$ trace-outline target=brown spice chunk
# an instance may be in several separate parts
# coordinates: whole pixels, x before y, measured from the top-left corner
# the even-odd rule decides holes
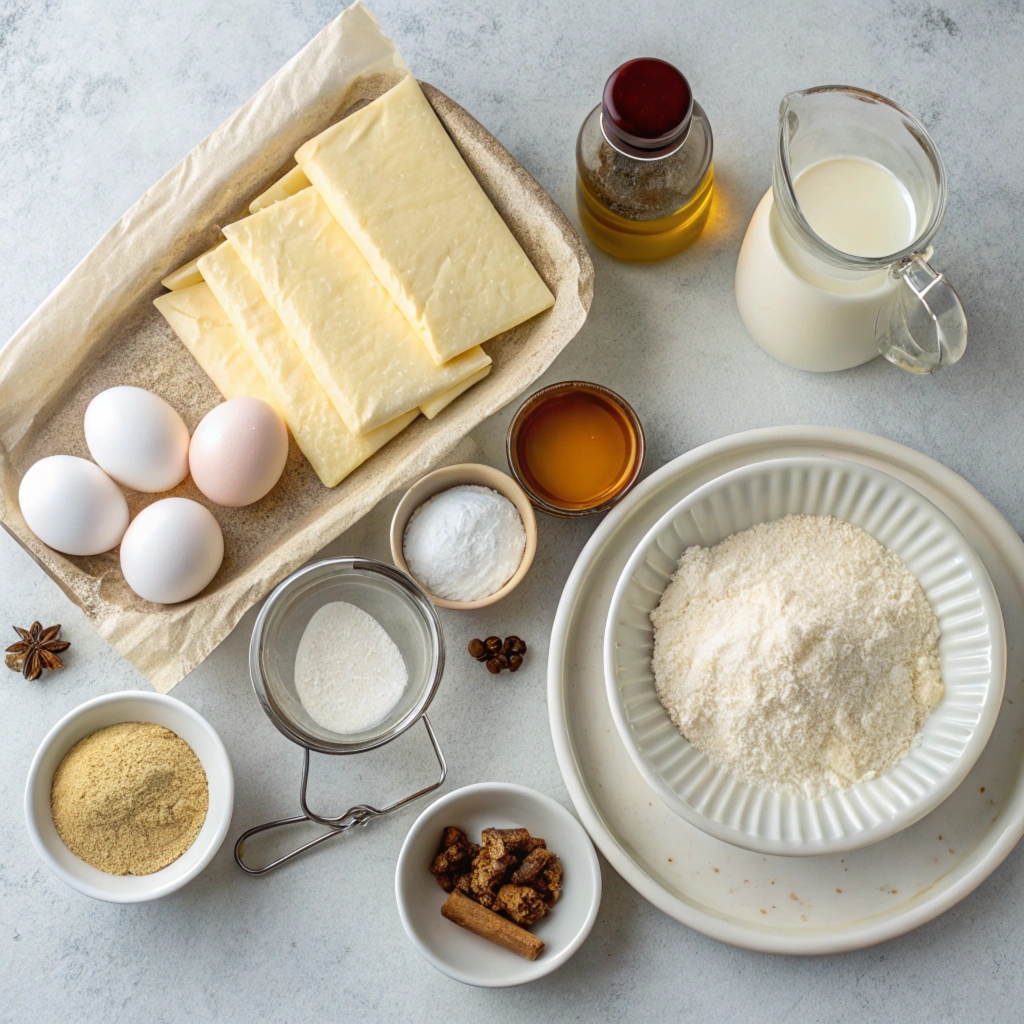
[[[525,926],[532,925],[547,913],[548,907],[542,896],[531,887],[524,885],[506,884],[501,887],[497,894],[498,908],[517,924]]]
[[[488,828],[481,831],[481,844],[483,848],[491,845],[504,844],[510,850],[530,838],[529,832],[524,828],[512,828],[508,829]]]
[[[500,830],[491,828],[483,830],[481,837],[481,846],[479,854],[473,860],[470,885],[474,896],[478,898],[495,893],[509,871],[517,862],[515,851],[515,843],[523,838],[516,833],[521,831],[528,836],[527,830]]]
[[[447,826],[443,829],[438,851],[430,867],[430,872],[436,876],[438,883],[445,892],[450,892],[454,889],[457,878],[469,870],[472,860],[480,849],[474,844],[470,843],[465,833],[455,826]]]
[[[551,858],[556,857],[552,852],[543,847],[539,847],[527,855],[510,878],[513,885],[521,885],[533,883]]]
[[[531,884],[543,898],[546,904],[550,907],[557,901],[561,894],[563,875],[563,867],[560,859],[556,854],[552,854],[545,866],[537,877]]]

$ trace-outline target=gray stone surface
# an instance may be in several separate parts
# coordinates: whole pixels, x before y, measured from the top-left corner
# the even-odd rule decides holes
[[[463,103],[506,144],[573,218],[573,149],[576,131],[611,69],[625,58],[651,52],[683,66],[715,127],[718,192],[712,225],[694,250],[661,266],[624,266],[598,255],[594,306],[588,323],[544,380],[581,376],[613,386],[635,403],[648,430],[650,470],[697,444],[747,427],[817,422],[875,431],[938,458],[980,488],[1019,530],[1024,522],[1024,409],[1018,395],[1024,360],[1020,283],[1024,245],[1024,143],[1022,139],[1024,8],[1007,0],[937,6],[920,0],[869,0],[852,4],[595,0],[376,0],[372,7],[417,74]],[[896,942],[842,957],[785,959],[735,950],[694,933],[651,908],[605,865],[605,897],[592,937],[568,965],[540,983],[503,993],[466,989],[435,972],[406,941],[393,900],[393,866],[412,811],[335,842],[290,869],[258,881],[241,876],[226,844],[210,868],[187,889],[157,903],[124,908],[90,901],[65,888],[35,857],[22,820],[22,789],[32,752],[55,719],[91,696],[144,683],[10,539],[0,536],[0,625],[61,621],[73,645],[66,670],[32,686],[4,671],[0,691],[0,1021],[483,1020],[900,1021],[1019,1021],[1024,990],[1024,853],[1018,849],[982,887],[941,918]],[[212,0],[3,0],[0,11],[0,337],[7,337],[138,195],[240,104],[341,8],[332,3]],[[773,362],[745,335],[733,303],[731,274],[747,217],[769,183],[778,100],[789,89],[843,81],[883,92],[921,115],[933,132],[950,173],[950,203],[936,258],[960,290],[971,324],[971,343],[963,363],[934,379],[915,379],[880,361],[838,376],[805,376]],[[443,616],[454,656],[433,715],[452,766],[447,789],[480,780],[514,780],[568,801],[548,737],[543,668],[550,625],[564,580],[594,524],[543,520],[536,566],[512,598],[487,613]],[[294,807],[300,754],[269,725],[251,693],[244,663],[252,612],[213,656],[174,691],[220,730],[235,764],[238,793],[232,833]],[[347,763],[318,761],[315,788],[323,802],[383,796],[431,769],[426,742],[412,734],[389,750]],[[492,682],[457,652],[473,634],[514,631],[530,639],[532,653],[514,681]],[[386,524],[394,498],[328,550],[387,557]],[[500,465],[508,409],[476,433],[489,461]]]

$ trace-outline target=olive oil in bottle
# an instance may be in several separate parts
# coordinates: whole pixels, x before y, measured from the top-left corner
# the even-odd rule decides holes
[[[713,194],[712,133],[705,112],[693,98],[687,79],[669,63],[653,58],[641,58],[624,63],[608,79],[601,104],[594,108],[583,124],[577,142],[577,204],[584,230],[598,246],[619,259],[638,261],[662,260],[683,250],[695,241],[706,224]]]

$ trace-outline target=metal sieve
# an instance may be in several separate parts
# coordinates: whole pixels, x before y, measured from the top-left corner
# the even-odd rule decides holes
[[[235,859],[240,868],[253,876],[267,872],[317,845],[380,816],[396,810],[441,786],[446,776],[446,763],[426,714],[443,675],[445,642],[434,607],[412,578],[395,567],[373,559],[345,557],[324,560],[305,567],[288,576],[271,594],[257,617],[250,644],[250,674],[257,697],[276,729],[304,750],[299,799],[302,814],[257,825],[243,833],[235,843]],[[295,687],[294,666],[299,643],[308,623],[320,606],[342,600],[361,608],[379,622],[400,650],[408,672],[408,683],[399,704],[381,722],[362,733],[347,735],[327,730],[312,719],[300,701]],[[311,751],[331,755],[357,754],[387,744],[422,719],[441,770],[436,782],[380,808],[358,803],[338,816],[319,815],[308,807],[307,792]],[[330,830],[262,867],[253,867],[243,860],[245,840],[267,830],[308,821],[322,824]]]

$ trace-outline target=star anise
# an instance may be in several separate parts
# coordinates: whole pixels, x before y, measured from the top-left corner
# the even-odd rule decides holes
[[[58,655],[70,647],[70,642],[58,639],[61,629],[60,623],[44,629],[37,620],[28,630],[17,627],[13,627],[21,639],[6,649],[6,666],[15,671],[21,671],[26,680],[33,681],[41,676],[43,669],[58,669],[63,667],[63,662]]]

